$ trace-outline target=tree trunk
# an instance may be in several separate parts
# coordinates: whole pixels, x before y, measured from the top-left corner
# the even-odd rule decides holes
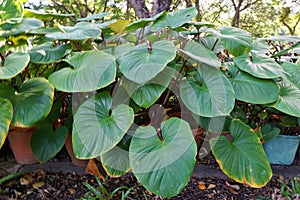
[[[133,9],[134,9],[136,16],[140,18],[148,18],[150,17],[150,13],[146,5],[144,0],[128,0],[128,1]]]
[[[171,2],[173,1],[171,0],[153,0],[153,4],[151,14],[151,16],[153,16],[165,10],[169,10]]]

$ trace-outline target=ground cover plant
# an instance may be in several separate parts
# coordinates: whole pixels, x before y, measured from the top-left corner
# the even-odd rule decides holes
[[[18,1],[7,0],[2,4],[1,23],[1,56],[3,65],[0,69],[1,88],[0,95],[0,110],[6,110],[0,120],[1,147],[7,135],[10,125],[30,126],[38,125],[40,130],[50,130],[54,122],[64,123],[66,119],[58,115],[62,109],[70,111],[72,139],[74,151],[77,157],[84,159],[99,158],[109,176],[120,176],[131,170],[141,184],[151,192],[166,197],[176,196],[187,184],[194,168],[197,146],[191,130],[200,126],[212,134],[217,134],[209,142],[212,152],[224,173],[236,181],[258,188],[266,185],[273,175],[259,137],[249,125],[234,116],[234,112],[243,104],[260,105],[274,109],[291,116],[300,117],[300,86],[298,78],[299,64],[275,61],[280,54],[270,55],[267,41],[284,40],[295,43],[290,50],[299,46],[299,37],[253,39],[249,32],[233,27],[217,27],[213,24],[204,22],[196,22],[192,20],[196,15],[196,9],[192,7],[170,13],[162,12],[153,17],[130,22],[126,20],[109,19],[109,13],[101,13],[78,19],[76,24],[64,24],[63,19],[73,15],[50,14],[24,9],[22,3]],[[44,162],[54,156],[62,146],[68,130],[61,127],[52,132],[37,131],[35,139],[31,146],[40,162]],[[59,23],[50,25],[45,22],[55,17]],[[19,103],[23,108],[26,104],[28,109],[17,113]],[[33,96],[38,99],[26,99],[31,103],[17,102]],[[44,111],[37,119],[36,111]],[[23,122],[15,121],[21,116]],[[37,144],[46,144],[47,148],[42,147]],[[14,8],[16,13],[7,12]],[[198,126],[192,125],[195,120]]]

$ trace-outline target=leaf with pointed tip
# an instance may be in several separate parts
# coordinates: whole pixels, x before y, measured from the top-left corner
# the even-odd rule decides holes
[[[110,84],[115,80],[116,72],[116,63],[114,57],[108,54],[101,51],[93,50],[95,51],[78,52],[72,53],[64,60],[73,67],[66,67],[51,74],[48,79],[54,85],[56,89],[67,92],[83,92],[92,91],[103,88]]]
[[[73,146],[75,155],[79,158],[85,159],[94,158],[99,156],[116,146],[123,137],[133,122],[134,115],[133,111],[129,106],[122,104],[112,108],[112,100],[108,92],[102,92],[90,98],[83,103],[78,109],[74,116],[73,131],[73,136],[72,134],[73,142]]]
[[[149,108],[152,104],[153,105],[166,89],[168,86],[174,74],[175,74],[175,70],[171,68],[166,68],[164,70],[151,80],[147,82],[142,85],[140,85],[125,78],[122,79],[121,86],[124,86],[131,98],[138,105],[145,108]]]
[[[10,101],[6,99],[0,98],[0,111],[1,109],[0,118],[0,150],[3,145],[8,134],[8,130],[13,116],[13,107]]]
[[[58,32],[50,33],[44,36],[53,40],[83,40],[97,37],[101,34],[101,30],[95,25],[87,22],[80,22],[73,26],[60,26],[62,31]]]
[[[129,23],[130,25],[130,21],[126,20],[119,19],[121,20],[118,20],[115,22],[111,24],[110,25],[111,30],[112,30],[117,33],[122,33],[126,28]]]
[[[296,117],[300,117],[300,89],[291,83],[287,81],[280,81],[282,82],[278,83],[280,89],[279,96],[278,100],[275,102],[271,104],[268,105],[272,107],[273,107],[282,112]]]
[[[39,162],[43,163],[49,160],[55,156],[61,149],[64,145],[68,132],[68,128],[64,126],[62,126],[58,127],[54,132],[52,129],[52,125],[50,124],[44,124],[43,126],[38,128],[33,134],[30,142],[30,146],[35,157]]]
[[[267,157],[262,146],[261,142],[253,130],[248,126],[239,120],[234,119],[231,123],[230,130],[231,135],[233,140],[232,143],[226,136],[221,136],[214,138],[210,141],[210,145],[214,156],[220,167],[224,173],[234,180],[241,183],[249,185],[256,188],[260,188],[264,186],[268,183],[272,176],[272,171]]]
[[[58,62],[66,55],[71,52],[71,44],[64,44],[57,46],[53,46],[52,42],[48,42],[31,49],[29,52],[30,57],[30,61],[34,63],[44,63],[42,64],[49,63]]]
[[[19,73],[23,71],[28,64],[30,59],[29,55],[26,53],[17,52],[17,53],[10,54],[5,60],[4,65],[3,67],[0,67],[0,79],[7,79],[12,78],[19,74]]]
[[[213,67],[218,68],[221,66],[221,62],[218,59],[214,52],[206,48],[202,45],[193,41],[189,41],[185,46],[184,49],[179,49],[180,53],[181,52],[187,57],[194,61],[206,64]]]
[[[275,102],[278,98],[279,92],[279,88],[273,80],[268,80],[260,79],[250,75],[250,74],[243,72],[239,72],[234,78],[232,84],[236,95],[236,99],[246,102],[256,104],[265,104]]]
[[[170,13],[165,14],[167,15],[163,15],[156,20],[153,24],[150,29],[153,32],[157,32],[162,30],[167,27],[174,29],[179,27],[188,22],[197,15],[197,11],[195,7],[191,7],[189,8],[183,9]]]
[[[177,118],[171,118],[161,124],[161,130],[160,130],[163,140],[160,140],[154,127],[150,126],[142,127],[142,126],[137,129],[131,141],[129,153],[130,164],[133,172],[137,178],[143,185],[145,188],[154,193],[168,198],[177,195],[186,185],[193,171],[195,163],[195,158],[197,150],[196,144],[188,123],[181,119]]]
[[[253,53],[251,56],[245,55],[239,56],[235,58],[234,57],[234,62],[239,69],[248,73],[258,78],[267,79],[271,79],[281,77],[285,73],[280,65],[277,63],[272,59],[266,56],[261,55],[257,55]]]
[[[176,55],[176,48],[172,42],[164,40],[152,43],[151,51],[147,48],[147,44],[138,45],[127,52],[119,59],[119,67],[121,72],[124,76],[130,80],[140,84],[144,84],[152,79],[164,69],[168,63],[174,59]]]
[[[203,65],[197,68],[198,73],[202,80],[196,77],[193,79],[183,79],[180,83],[180,95],[185,106],[194,113],[201,116],[207,117],[211,117],[228,115],[232,110],[234,106],[235,100],[235,96],[233,88],[231,84],[228,80],[218,69],[214,68],[208,66],[203,64]]]
[[[14,110],[13,114],[13,118],[11,124],[18,127],[30,127],[34,125],[38,122],[46,117],[49,113],[51,109],[53,103],[54,95],[54,87],[44,78],[40,77],[38,78],[34,78],[26,80],[21,86],[18,91],[16,91],[14,96],[10,99],[13,105]]]
[[[41,27],[45,24],[41,21],[37,19],[31,18],[24,18],[20,23],[14,24],[2,24],[1,26],[2,30],[0,32],[0,38],[16,35],[26,33],[30,31]]]

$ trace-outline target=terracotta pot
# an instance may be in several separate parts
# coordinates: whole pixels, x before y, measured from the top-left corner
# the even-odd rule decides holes
[[[73,150],[72,141],[72,134],[68,134],[67,137],[66,141],[65,142],[65,146],[67,150],[69,155],[71,158],[72,163],[76,166],[79,166],[84,167],[82,166],[87,166],[88,162],[88,160],[82,159],[80,159],[76,158],[76,157]]]
[[[37,127],[28,128],[24,128],[10,127],[10,129],[8,135],[8,139],[15,158],[18,163],[23,164],[31,164],[39,162],[35,159],[35,158],[30,146],[30,142],[32,135],[35,131]]]

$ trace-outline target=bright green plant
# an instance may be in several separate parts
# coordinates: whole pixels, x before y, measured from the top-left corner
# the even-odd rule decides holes
[[[93,186],[86,182],[82,183],[89,189],[89,192],[85,193],[83,197],[80,198],[80,200],[103,200],[114,199],[114,196],[117,192],[122,191],[121,198],[123,200],[125,200],[133,189],[135,188],[133,187],[131,187],[129,188],[125,186],[120,186],[111,192],[109,192],[101,182],[102,181],[98,178],[100,177],[95,176],[95,178],[97,182],[99,188],[97,188]]]
[[[289,200],[294,199],[298,199],[300,196],[300,182],[299,178],[295,177],[291,180],[291,187],[287,185],[284,181],[277,179],[282,185],[280,192],[283,197]]]
[[[46,27],[40,19],[45,20],[45,16],[62,18],[60,15],[48,15],[30,11],[26,12],[31,14],[8,26],[9,20],[2,24],[3,52],[15,52],[10,56],[18,56],[20,61],[8,70],[3,70],[1,79],[6,79],[15,84],[1,85],[6,90],[0,90],[0,97],[15,96],[15,91],[7,89],[15,86],[27,89],[31,79],[37,79],[53,85],[58,93],[71,96],[74,119],[72,129],[72,141],[76,156],[83,159],[100,158],[107,173],[112,176],[120,176],[131,170],[144,187],[155,194],[167,197],[175,196],[186,186],[194,167],[197,148],[191,129],[191,120],[196,120],[200,126],[211,132],[221,134],[210,141],[210,147],[222,170],[230,177],[239,182],[255,187],[263,187],[271,178],[272,172],[259,138],[246,122],[235,119],[244,104],[272,108],[294,117],[300,117],[300,87],[298,79],[299,64],[282,63],[275,60],[276,56],[268,56],[269,47],[263,40],[277,40],[274,37],[255,41],[248,32],[232,27],[216,27],[210,23],[196,22],[190,21],[197,15],[194,7],[169,13],[163,12],[151,18],[130,22],[126,20],[109,19],[107,13],[89,16],[78,20],[77,24],[71,26],[57,22],[54,27]],[[45,144],[56,144],[56,151],[62,143],[62,128],[44,134],[48,139]],[[19,118],[10,116],[11,105],[5,100],[1,105],[8,111],[0,127],[1,134],[6,137],[7,124]],[[193,119],[189,119],[183,111],[180,118],[171,116],[170,112],[182,110],[190,110]],[[37,140],[43,140],[42,128],[37,135]],[[32,148],[38,151],[41,147],[32,142]],[[24,45],[24,40],[31,43],[33,48]],[[47,160],[43,155],[39,153],[41,161]],[[300,37],[293,37],[293,42],[298,42]],[[3,54],[8,61],[12,60],[7,54]],[[28,79],[35,74],[42,77]],[[10,44],[19,44],[11,49]],[[243,119],[248,121],[247,112]],[[46,98],[40,101],[46,105]],[[29,80],[23,83],[24,77]],[[3,66],[11,66],[10,62]],[[228,138],[225,133],[231,133]]]

